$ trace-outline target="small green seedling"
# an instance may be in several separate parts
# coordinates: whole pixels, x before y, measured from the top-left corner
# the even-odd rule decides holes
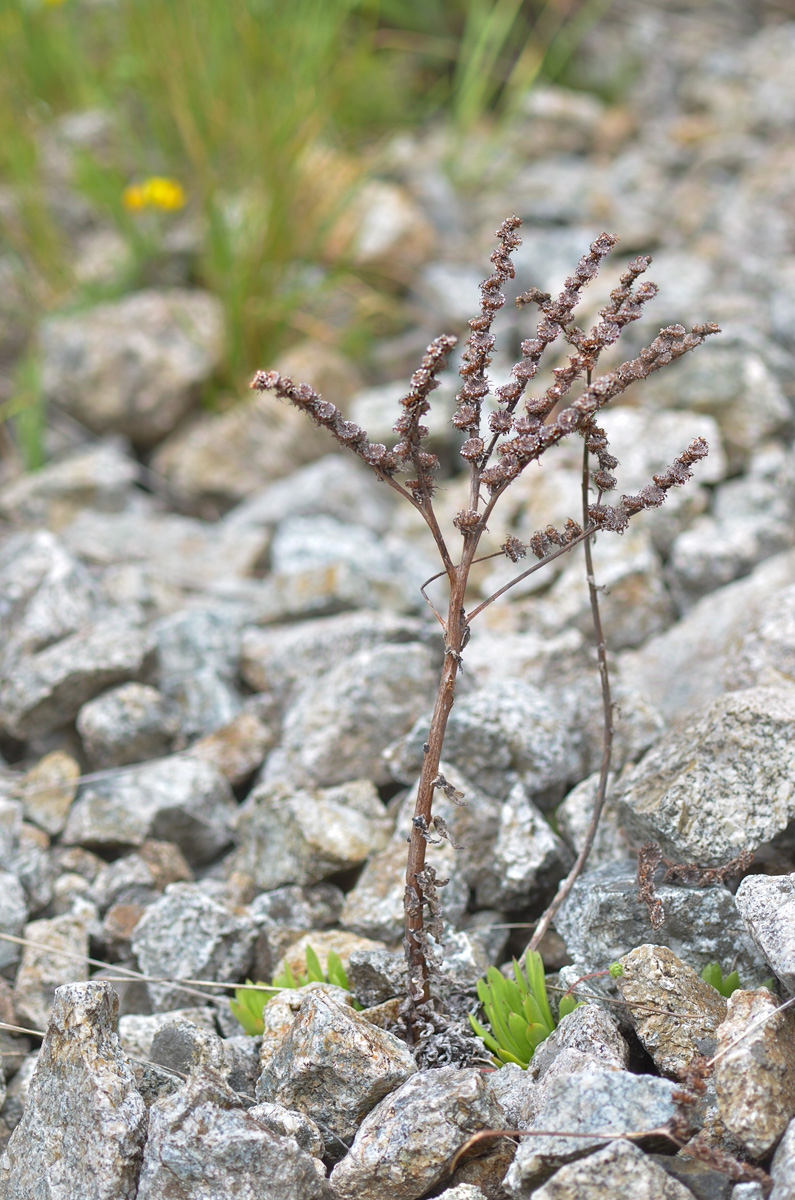
[[[267,1001],[284,989],[295,989],[303,987],[312,982],[330,983],[349,990],[348,980],[339,955],[333,950],[327,955],[327,969],[324,974],[316,953],[311,946],[307,946],[305,954],[306,962],[306,971],[293,972],[289,965],[285,963],[285,970],[274,977],[269,986],[259,982],[254,986],[251,980],[247,980],[247,986],[235,989],[235,998],[230,1000],[230,1009],[247,1034],[254,1036],[264,1032],[263,1010]],[[353,1007],[360,1010],[363,1006],[354,1000]]]
[[[526,1069],[537,1046],[553,1032],[557,1024],[552,1015],[547,998],[543,962],[538,952],[528,950],[525,959],[525,970],[513,959],[515,981],[502,975],[496,967],[490,967],[485,978],[478,981],[477,991],[490,1026],[491,1033],[470,1014],[469,1019],[474,1031],[495,1057],[495,1062],[500,1065],[513,1062]],[[559,1005],[559,1020],[580,1005],[573,996],[564,996]]]
[[[721,966],[715,961],[702,968],[701,978],[712,986],[723,996],[727,999],[736,990],[743,988],[736,968],[724,978]],[[768,977],[758,986],[774,990],[776,985],[776,980],[772,977]]]

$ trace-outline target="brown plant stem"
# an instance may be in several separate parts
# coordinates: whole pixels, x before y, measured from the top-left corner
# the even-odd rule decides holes
[[[587,579],[601,685],[603,712],[603,743],[600,773],[592,815],[583,844],[569,873],[560,884],[557,893],[540,918],[529,944],[529,948],[535,950],[570,892],[576,880],[583,869],[593,846],[605,802],[612,752],[613,732],[613,711],[606,648],[598,601],[598,588],[595,581],[590,535],[584,537],[584,547]],[[587,445],[583,446],[582,496],[584,524],[587,520],[590,477]]]

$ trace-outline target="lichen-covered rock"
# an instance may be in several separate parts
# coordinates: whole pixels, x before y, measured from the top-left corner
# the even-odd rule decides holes
[[[632,837],[659,841],[667,857],[716,866],[733,858],[743,849],[752,851],[784,829],[795,816],[795,792],[791,783],[795,770],[795,687],[756,687],[724,695],[677,725],[623,777],[618,792],[622,816]]]
[[[406,962],[405,955],[390,952],[384,949],[355,949],[350,953],[347,974],[351,991],[365,1008],[381,1004],[393,997],[406,995]]]
[[[151,638],[134,617],[120,611],[96,617],[88,627],[17,661],[0,688],[0,725],[14,737],[22,739],[45,734],[66,724],[74,718],[82,705],[103,690],[124,681],[140,679],[148,668],[153,649]]]
[[[636,862],[630,859],[607,863],[584,873],[575,884],[566,903],[556,917],[555,924],[581,974],[599,970],[648,940],[652,933],[657,944],[669,946],[677,956],[699,970],[712,961],[730,963],[736,959],[740,976],[749,980],[760,980],[768,973],[766,965],[747,933],[729,890],[721,886],[700,889],[659,883],[655,890],[665,909],[666,920],[659,929],[652,931],[647,910],[637,899]]]
[[[187,1008],[169,1012],[144,1015],[140,1014],[127,1014],[119,1018],[119,1036],[122,1048],[131,1058],[149,1059],[153,1038],[163,1026],[182,1019],[215,1034],[215,1021],[211,1008]]]
[[[59,987],[23,1115],[0,1162],[0,1190],[5,1200],[31,1200],[45,1196],[54,1200],[71,1200],[78,1195],[86,1200],[134,1200],[146,1127],[145,1104],[136,1090],[133,1075],[120,1048],[115,1028],[119,1001],[109,984],[91,982]]]
[[[777,589],[762,608],[755,624],[741,639],[726,664],[724,675],[725,686],[731,690],[763,685],[795,684],[795,586]]]
[[[581,1160],[561,1167],[551,1178],[532,1194],[539,1200],[604,1200],[606,1196],[621,1197],[630,1187],[632,1195],[648,1200],[691,1200],[693,1193],[635,1146],[625,1141],[616,1141]]]
[[[146,447],[161,441],[196,400],[199,386],[212,373],[222,354],[223,320],[220,302],[206,291],[174,289],[136,291],[117,301],[101,304],[89,311],[49,318],[42,327],[42,382],[45,394],[96,433],[119,433]]]
[[[638,1076],[625,1071],[609,1071],[593,1069],[560,1076],[544,1090],[544,1102],[530,1128],[592,1134],[592,1138],[569,1138],[552,1134],[523,1138],[504,1183],[505,1190],[516,1200],[524,1200],[534,1185],[542,1181],[560,1166],[578,1159],[604,1144],[604,1134],[658,1130],[676,1115],[677,1107],[674,1097],[677,1087],[673,1082],[649,1076]]]
[[[323,1139],[317,1124],[303,1113],[269,1102],[262,1102],[248,1109],[248,1116],[278,1135],[293,1137],[300,1147],[315,1158],[322,1159],[325,1151]]]
[[[336,1160],[352,1140],[363,1119],[382,1098],[397,1088],[417,1070],[415,1061],[405,1044],[388,1032],[370,1024],[350,1007],[342,1006],[322,991],[314,990],[305,997],[295,1020],[280,1047],[268,1061],[257,1085],[257,1097],[303,1112],[317,1122],[325,1139],[327,1153]]]
[[[742,1142],[752,1157],[761,1158],[777,1141],[795,1114],[795,1021],[791,1010],[777,1014],[775,997],[766,989],[755,991],[736,991],[729,997],[726,1018],[717,1031],[718,1046],[715,1067],[715,1081],[719,1110],[727,1129]]]
[[[12,936],[17,937],[21,936],[29,916],[29,906],[22,886],[16,876],[3,869],[0,873],[0,929]],[[20,956],[21,951],[19,945],[2,939],[0,943],[0,969],[8,968],[16,963]]]
[[[132,946],[142,972],[146,975],[169,980],[196,978],[225,981],[244,977],[249,966],[257,929],[243,910],[236,909],[209,894],[199,884],[175,883],[169,885],[161,899],[146,909],[134,932]],[[147,987],[153,1010],[162,1012],[184,1007],[186,1002],[195,1003],[194,989],[184,989],[172,982],[148,982]]]
[[[529,1126],[541,1105],[535,1079],[529,1070],[524,1069],[516,1063],[507,1063],[487,1076],[487,1082],[505,1117],[505,1127],[511,1129],[523,1129]]]
[[[260,1064],[263,1071],[267,1067],[275,1053],[281,1046],[309,994],[318,991],[330,997],[342,1006],[353,1005],[353,996],[339,985],[316,982],[312,982],[300,988],[285,988],[270,997],[263,1006],[262,1015],[264,1029],[261,1036],[260,1051]]]
[[[393,826],[372,783],[362,778],[333,787],[311,790],[279,781],[257,785],[240,810],[236,820],[238,847],[227,859],[229,872],[242,871],[249,875],[258,889],[269,890],[287,883],[308,885],[360,864],[373,852],[385,847]]]
[[[782,984],[791,995],[795,995],[795,873],[781,876],[753,875],[743,880],[735,896],[735,904],[752,938]]]
[[[148,1130],[137,1200],[206,1200],[210,1197],[233,1197],[237,1200],[260,1200],[264,1194],[271,1200],[320,1200],[329,1195],[310,1155],[300,1148],[293,1137],[276,1135],[246,1112],[231,1089],[217,1077],[200,1073],[191,1075],[183,1088],[151,1105]]]
[[[177,842],[190,863],[201,864],[215,857],[231,840],[230,825],[237,808],[229,783],[214,765],[188,756],[174,755],[144,763],[134,769],[112,774],[84,785],[70,812],[63,838],[64,844],[81,846],[102,852],[118,853],[120,849],[140,846],[149,838]]]
[[[130,682],[96,697],[81,708],[78,714],[76,724],[89,762],[94,769],[102,769],[134,763],[167,754],[180,727],[178,711],[175,704],[149,685]]]
[[[716,1030],[726,1016],[726,1001],[715,988],[703,981],[692,967],[681,961],[668,947],[646,944],[635,949],[620,960],[624,971],[615,981],[622,998],[631,1002],[628,1015],[642,1043],[662,1073],[674,1078],[681,1077],[697,1054],[710,1056],[714,1051]]]
[[[22,1024],[34,1029],[46,1030],[56,987],[88,976],[89,939],[86,918],[71,913],[49,919],[31,922],[25,928],[24,935],[30,944],[24,946],[14,985],[14,1006]]]
[[[443,1067],[416,1074],[379,1104],[363,1121],[347,1155],[333,1170],[330,1181],[336,1200],[381,1200],[387,1194],[391,1200],[416,1200],[444,1178],[457,1152],[471,1135],[483,1129],[504,1128],[505,1116],[480,1070]]]

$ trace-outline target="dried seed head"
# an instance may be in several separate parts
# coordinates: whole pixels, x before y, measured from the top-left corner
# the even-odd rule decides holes
[[[473,531],[480,525],[481,517],[477,511],[472,509],[460,510],[453,519],[454,526],[464,533]]]
[[[513,535],[509,535],[506,539],[501,548],[507,556],[512,562],[516,562],[525,557],[527,548],[521,540]]]
[[[469,438],[462,446],[460,450],[460,455],[467,460],[476,460],[483,454],[484,448],[483,440],[479,438]]]

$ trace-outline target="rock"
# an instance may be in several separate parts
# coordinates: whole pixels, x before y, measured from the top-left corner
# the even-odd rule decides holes
[[[162,892],[169,882],[190,882],[193,878],[192,872],[179,847],[172,843],[147,840],[141,846],[139,852],[134,852],[103,866],[94,878],[90,893],[100,911],[104,912],[117,902],[135,902],[139,900],[147,904],[153,897],[153,892]]]
[[[404,928],[404,897],[407,847],[403,840],[394,840],[384,849],[370,858],[355,885],[346,896],[340,919],[342,925],[363,936],[372,938],[392,946],[402,939]],[[449,879],[448,885],[441,895],[445,918],[455,926],[465,911],[470,891],[457,861],[457,854],[447,842],[434,847],[428,858],[439,878]]]
[[[236,687],[240,637],[238,618],[219,609],[200,607],[173,614],[158,621],[154,626],[157,648],[159,686],[163,692],[177,702],[182,712],[182,731],[187,740],[208,735],[232,721],[242,706],[242,699]]]
[[[149,1059],[154,1037],[164,1026],[180,1021],[189,1022],[210,1033],[216,1033],[215,1022],[211,1008],[186,1008],[169,1012],[146,1015],[128,1014],[120,1017],[118,1029],[121,1046],[125,1053],[132,1058]]]
[[[258,393],[251,397],[240,398],[229,408],[219,413],[201,413],[172,432],[157,448],[151,459],[151,465],[181,499],[204,509],[211,505],[222,511],[242,500],[255,502],[262,493],[263,480],[277,480],[284,476],[290,478],[301,465],[327,452],[329,440],[326,431],[315,427],[302,413],[266,394]]]
[[[21,1120],[29,1096],[31,1082],[35,1073],[39,1055],[38,1049],[35,1053],[29,1053],[23,1059],[7,1088],[5,1101],[2,1111],[2,1118],[9,1129],[13,1131],[18,1125]],[[3,1169],[2,1158],[0,1158],[0,1186],[3,1185]]]
[[[147,909],[135,930],[132,946],[143,974],[169,980],[196,978],[226,982],[244,977],[250,963],[256,931],[250,918],[203,891],[200,884],[174,883],[167,887],[162,898]],[[147,987],[154,1012],[162,1012],[182,1007],[188,998],[195,1003],[195,989],[183,989],[175,982],[148,982]],[[207,988],[208,1001],[213,992]]]
[[[455,1155],[471,1135],[483,1129],[504,1127],[505,1117],[480,1070],[443,1067],[416,1074],[382,1101],[363,1121],[347,1155],[333,1170],[330,1181],[336,1200],[380,1200],[386,1190],[393,1200],[416,1200],[445,1177]]]
[[[234,786],[245,782],[262,764],[267,753],[274,745],[277,739],[275,731],[263,722],[255,712],[243,710],[224,725],[194,742],[187,753],[192,757],[210,763]]]
[[[182,1018],[163,1023],[154,1034],[148,1057],[154,1064],[186,1076],[194,1072],[221,1076],[228,1081],[229,1067],[224,1051],[224,1042],[215,1031]]]
[[[279,1137],[243,1110],[233,1091],[218,1078],[207,1074],[194,1074],[180,1090],[156,1102],[150,1110],[148,1133],[137,1196],[139,1200],[197,1200],[210,1196],[233,1196],[238,1200],[259,1200],[266,1185],[269,1200],[319,1200],[328,1194],[309,1154],[299,1148],[293,1137]]]
[[[20,789],[23,799],[23,813],[25,818],[53,836],[63,831],[69,809],[77,791],[77,781],[81,773],[79,763],[64,751],[54,751],[45,756],[25,774],[20,782]]]
[[[735,903],[750,935],[784,987],[791,995],[795,994],[795,873],[787,876],[752,875],[743,880],[735,896]]]
[[[629,1047],[620,1032],[614,1018],[595,1005],[581,1005],[562,1018],[556,1028],[537,1048],[528,1067],[528,1073],[533,1080],[545,1082],[564,1053],[573,1051],[581,1055],[584,1063],[598,1069],[625,1070],[629,1068]]]
[[[795,1193],[795,1119],[789,1123],[776,1151],[770,1169],[774,1184],[772,1194],[773,1200],[791,1200]]]
[[[152,645],[148,635],[134,619],[121,613],[114,613],[96,619],[85,631],[72,634],[31,656],[22,658],[0,688],[0,724],[14,737],[24,739],[49,733],[71,721],[84,703],[106,688],[126,680],[140,678],[145,672],[151,657]]]
[[[561,1167],[552,1177],[532,1194],[539,1200],[602,1200],[606,1195],[621,1196],[631,1179],[633,1193],[643,1196],[644,1200],[690,1200],[693,1194],[687,1187],[675,1180],[661,1167],[634,1145],[625,1141],[616,1141],[581,1160]]]
[[[658,742],[635,767],[624,775],[617,790],[621,813],[630,835],[637,840],[658,840],[666,857],[707,865],[723,864],[744,850],[752,851],[784,829],[795,814],[795,794],[788,782],[795,771],[795,688],[781,686],[753,688],[725,695],[689,717]]]
[[[23,1025],[36,1030],[45,1030],[49,1022],[54,993],[59,986],[88,976],[88,962],[89,944],[86,920],[78,915],[67,914],[50,919],[34,921],[25,926],[24,935],[31,944],[24,947],[14,986],[14,1007]]]
[[[46,832],[31,824],[24,822],[19,827],[18,843],[13,854],[7,860],[8,866],[24,889],[31,912],[35,914],[46,908],[52,899],[54,871],[49,851],[50,839]]]
[[[389,838],[392,824],[372,784],[368,780],[355,779],[336,787],[313,790],[300,788],[281,782],[259,784],[249,795],[236,820],[237,848],[227,859],[227,872],[242,871],[248,874],[260,890],[272,889],[288,883],[307,885],[362,863],[372,851],[381,849]]]
[[[728,999],[726,1020],[717,1029],[718,1048],[715,1057],[715,1083],[720,1114],[728,1130],[739,1139],[753,1158],[762,1158],[776,1143],[795,1114],[795,1020],[791,1011],[777,1013],[776,1000],[766,988],[755,991],[735,991]]]
[[[294,974],[306,972],[306,951],[309,946],[316,953],[322,972],[327,973],[329,953],[333,951],[339,956],[343,969],[347,973],[351,954],[385,954],[385,948],[379,943],[345,931],[336,930],[311,930],[300,936],[290,944],[283,957],[276,965],[274,974],[278,975],[284,972],[288,965]]]
[[[65,844],[80,845],[106,853],[141,845],[149,838],[177,842],[190,863],[199,864],[213,859],[231,840],[229,826],[237,808],[228,782],[211,763],[180,755],[173,755],[85,784],[72,807],[63,837]]]
[[[581,752],[576,739],[560,720],[560,711],[540,689],[511,678],[501,683],[477,690],[458,700],[450,716],[445,740],[444,758],[488,795],[504,801],[517,777],[522,781],[534,802],[543,808],[550,807],[561,798],[567,784],[577,776],[581,760]],[[430,712],[417,721],[401,744],[390,747],[389,762],[394,777],[403,782],[413,781],[419,773],[422,763],[422,747],[427,737],[430,718]]]
[[[175,703],[150,686],[139,683],[128,683],[103,694],[90,701],[79,710],[76,723],[89,763],[93,769],[102,769],[134,763],[168,754],[180,726],[178,710]]]
[[[491,872],[483,875],[477,889],[478,907],[491,906],[510,909],[535,906],[550,894],[572,863],[573,856],[568,848],[553,831],[541,812],[531,801],[524,785],[518,782],[510,791],[501,808],[498,832],[491,851]]]
[[[259,927],[286,927],[312,929],[318,929],[337,924],[344,897],[342,891],[333,884],[321,883],[307,887],[300,887],[296,885],[286,885],[258,895],[248,905],[250,914]]]
[[[505,1117],[505,1127],[511,1129],[523,1129],[530,1125],[539,1108],[538,1091],[535,1080],[529,1070],[524,1069],[516,1063],[507,1063],[487,1075],[487,1082]]]
[[[350,993],[340,986],[325,983],[313,982],[298,988],[285,988],[270,997],[263,1007],[262,1015],[264,1028],[260,1046],[260,1064],[263,1071],[268,1066],[274,1054],[279,1050],[294,1022],[307,996],[316,991],[330,997],[342,1006],[352,1006],[353,998]]]
[[[223,320],[220,302],[206,291],[175,289],[143,290],[76,314],[50,317],[41,328],[42,382],[45,399],[60,406],[95,433],[120,433],[145,448],[156,444],[171,431],[196,400],[200,386],[219,364],[223,350]]]
[[[381,1004],[396,996],[403,996],[406,992],[406,967],[405,956],[376,948],[372,949],[355,949],[351,951],[346,972],[351,992],[365,1009]]]
[[[652,932],[647,909],[637,898],[636,862],[624,859],[586,871],[575,884],[554,922],[580,974],[594,970],[602,970],[637,946],[647,942]],[[748,935],[729,891],[723,885],[700,889],[659,883],[655,890],[666,912],[665,924],[653,932],[657,944],[667,946],[680,958],[699,971],[712,960],[727,964],[735,962],[741,977],[751,980],[763,977],[767,968]]]
[[[748,577],[726,585],[700,600],[672,628],[652,639],[643,648],[620,655],[619,677],[628,685],[643,690],[649,701],[670,720],[677,719],[717,698],[725,690],[724,673],[730,671],[732,660],[737,656],[740,639],[753,628],[773,593],[795,583],[795,553],[788,551],[760,564]],[[769,683],[769,679],[758,679],[751,683]]]
[[[321,676],[358,651],[394,643],[401,644],[424,640],[428,627],[419,619],[395,614],[389,611],[362,611],[305,621],[289,626],[264,628],[250,627],[243,630],[241,638],[241,676],[254,690],[272,692],[285,705],[304,687],[308,678]]]
[[[408,266],[423,262],[434,243],[436,233],[407,191],[396,184],[373,178],[362,186],[331,233],[327,254],[334,258],[341,254],[350,255],[358,266],[371,268],[402,279]]]
[[[437,1195],[447,1198],[445,1200],[486,1200],[486,1195],[479,1187],[466,1183],[462,1183],[447,1189]]]
[[[372,474],[351,455],[332,453],[323,456],[269,485],[233,510],[224,519],[224,525],[231,530],[249,525],[272,528],[291,516],[328,515],[342,522],[349,522],[355,513],[357,523],[379,534],[385,533],[390,525],[395,504],[392,493],[383,488]],[[303,415],[260,392],[259,397],[275,406],[278,412],[294,412],[300,423],[302,443],[314,427]],[[325,450],[328,446],[328,436],[322,429],[319,434]],[[266,477],[258,463],[257,470],[259,483]]]
[[[257,1097],[304,1113],[317,1123],[323,1134],[327,1155],[338,1160],[352,1140],[363,1119],[383,1097],[397,1088],[417,1070],[413,1057],[404,1043],[393,1035],[372,1025],[351,1008],[338,1004],[329,996],[318,990],[308,993],[281,1046],[267,1062],[257,1085]]]
[[[568,1138],[552,1134],[523,1138],[503,1185],[509,1196],[521,1200],[536,1183],[541,1182],[560,1166],[578,1159],[604,1144],[604,1134],[658,1130],[676,1115],[677,1107],[674,1097],[677,1087],[673,1082],[648,1076],[637,1076],[624,1071],[607,1071],[593,1068],[558,1078],[545,1089],[545,1102],[529,1129],[552,1130],[593,1134],[593,1138]]]
[[[29,917],[29,908],[24,889],[16,876],[5,870],[0,870],[0,927],[4,933],[17,937],[22,936]],[[0,943],[0,971],[16,965],[22,950],[18,945],[3,939]]]
[[[583,846],[592,815],[601,772],[595,772],[573,788],[555,811],[555,822],[559,833],[565,842],[577,853]],[[588,860],[590,868],[610,862],[626,859],[632,848],[622,833],[615,797],[615,775],[611,773],[608,779],[605,804],[600,817],[595,839]]]
[[[40,1195],[65,1198],[77,1194],[89,1200],[134,1200],[146,1128],[145,1104],[135,1089],[133,1074],[122,1053],[115,1030],[118,1000],[109,984],[83,983],[59,988],[22,1119],[12,1137],[0,1165],[0,1187],[6,1200],[21,1200]]]
[[[5,487],[0,502],[0,515],[13,524],[57,530],[69,524],[81,509],[90,508],[108,512],[118,512],[123,509],[139,473],[136,463],[124,453],[121,446],[110,440],[78,450],[38,470],[22,476]]]
[[[701,979],[692,967],[684,963],[667,947],[647,944],[636,948],[620,960],[625,972],[615,980],[622,999],[631,1002],[628,1015],[643,1045],[663,1074],[673,1078],[682,1078],[696,1054],[711,1057],[715,1049],[715,1031],[726,1016],[726,1001],[717,990]]]
[[[315,1123],[303,1113],[269,1102],[262,1102],[248,1109],[248,1116],[278,1135],[292,1137],[305,1152],[320,1160],[324,1154],[324,1142],[319,1129]]]
[[[724,682],[729,691],[761,685],[795,684],[795,587],[791,586],[776,591],[762,607],[757,620],[751,629],[736,641],[724,669]]]

